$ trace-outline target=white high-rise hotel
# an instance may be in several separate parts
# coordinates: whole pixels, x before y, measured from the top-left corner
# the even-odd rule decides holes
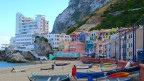
[[[33,34],[34,36],[34,34],[38,34],[42,35],[50,33],[48,31],[48,26],[49,22],[46,20],[44,15],[37,15],[35,16],[35,20],[31,18],[27,17],[26,17],[22,14],[21,13],[17,13],[16,16],[16,28],[15,37],[12,37],[10,41],[10,44],[16,47],[16,49],[20,50],[21,48],[21,50],[26,49],[32,50],[34,46],[33,47],[34,40]]]

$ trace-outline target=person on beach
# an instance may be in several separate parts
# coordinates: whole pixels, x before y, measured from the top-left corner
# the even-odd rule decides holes
[[[52,64],[52,70],[54,70],[54,64]]]
[[[11,72],[13,72],[15,69],[16,68],[12,68]]]
[[[76,66],[74,65],[72,69],[72,76],[70,77],[73,77],[76,81]]]

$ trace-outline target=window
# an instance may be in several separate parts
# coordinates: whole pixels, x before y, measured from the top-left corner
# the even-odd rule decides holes
[[[129,36],[129,40],[131,38],[130,34]]]
[[[132,39],[132,35],[131,33],[131,37]]]

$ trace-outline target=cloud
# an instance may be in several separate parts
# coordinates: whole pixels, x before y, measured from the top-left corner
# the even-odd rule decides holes
[[[9,34],[3,33],[1,34],[0,35],[0,47],[1,49],[1,44],[9,44],[11,36]]]

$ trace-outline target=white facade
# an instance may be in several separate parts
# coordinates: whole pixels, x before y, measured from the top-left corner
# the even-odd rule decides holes
[[[67,35],[63,33],[61,34],[47,34],[46,37],[47,38],[49,42],[53,49],[54,48],[58,48],[60,44],[60,43],[65,42],[70,42],[71,40],[70,35]]]
[[[33,50],[34,46],[32,45],[34,45],[34,41],[35,39],[34,35],[37,34],[43,35],[44,34],[48,34],[48,21],[46,20],[44,15],[37,15],[35,16],[35,20],[31,18],[27,17],[26,17],[22,14],[21,13],[17,13],[16,16],[16,26],[15,37],[12,37],[10,41],[10,44],[14,46],[14,48],[15,46],[17,50],[25,50],[25,49],[29,50]]]
[[[26,34],[30,33],[31,34],[35,33],[42,34],[47,34],[48,32],[48,21],[45,20],[45,16],[43,15],[37,15],[35,16],[35,20],[31,18],[23,16],[23,14],[19,13],[17,13],[16,16],[16,35],[21,34]]]

